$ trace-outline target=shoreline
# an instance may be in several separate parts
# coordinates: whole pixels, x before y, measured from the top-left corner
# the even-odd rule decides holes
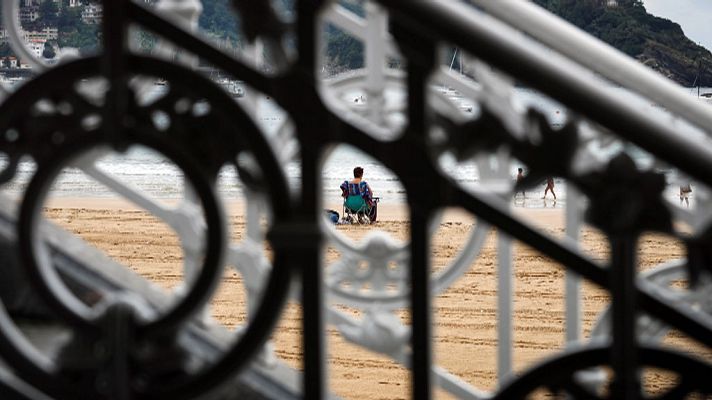
[[[93,197],[68,197],[52,197],[44,207],[54,209],[76,209],[97,210],[118,211],[122,210],[129,211],[140,211],[144,209],[123,198]],[[564,208],[560,207],[530,207],[512,206],[510,208],[512,215],[524,217],[527,221],[534,222],[534,225],[549,228],[556,228],[563,227],[564,221]],[[378,221],[407,221],[409,217],[409,211],[406,203],[378,203]],[[459,218],[464,220],[476,218],[464,209],[446,209],[441,214],[444,222],[453,222]],[[241,200],[231,200],[224,203],[225,210],[228,215],[244,214],[246,203]],[[342,217],[343,209],[342,204],[332,202],[324,204],[322,208],[337,211]],[[176,206],[181,199],[158,199],[157,202],[168,207]]]

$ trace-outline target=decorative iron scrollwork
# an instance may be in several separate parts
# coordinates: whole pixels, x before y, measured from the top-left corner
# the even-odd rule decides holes
[[[37,163],[37,170],[25,193],[18,222],[18,236],[24,264],[33,283],[49,307],[76,332],[74,340],[89,348],[113,348],[112,352],[126,356],[124,364],[112,366],[106,362],[119,363],[91,353],[80,371],[58,359],[42,369],[31,365],[38,362],[29,354],[11,323],[5,318],[2,333],[5,349],[4,356],[24,372],[32,383],[52,394],[62,397],[70,393],[104,397],[111,388],[98,384],[91,389],[94,381],[109,380],[108,385],[116,385],[121,373],[130,392],[144,396],[161,392],[164,396],[190,398],[206,388],[205,382],[214,379],[215,374],[206,373],[186,380],[187,371],[181,369],[185,361],[165,363],[159,359],[174,353],[178,360],[185,356],[169,347],[178,338],[176,328],[189,322],[191,316],[204,306],[222,273],[226,244],[224,218],[213,188],[219,170],[225,165],[233,165],[253,189],[269,195],[273,215],[287,221],[286,200],[275,194],[286,191],[284,180],[267,144],[251,121],[224,92],[206,79],[177,66],[156,60],[134,57],[128,62],[133,76],[164,77],[169,90],[162,96],[144,105],[131,96],[130,112],[123,120],[119,136],[109,136],[103,128],[102,111],[103,98],[94,90],[90,98],[82,95],[81,86],[99,78],[98,59],[79,60],[55,68],[19,89],[3,106],[2,131],[13,133],[4,135],[0,150],[16,156],[30,155]],[[196,227],[196,240],[204,242],[194,278],[176,304],[162,315],[156,315],[134,298],[119,295],[105,298],[101,304],[90,307],[72,295],[49,263],[48,250],[43,239],[40,211],[49,188],[59,170],[87,152],[102,148],[121,151],[138,144],[151,148],[171,159],[184,173],[198,206],[204,214],[205,225]],[[243,337],[246,342],[240,342],[215,365],[205,368],[223,371],[231,370],[247,360],[241,353],[256,351],[253,340],[261,341],[264,336],[248,327]],[[271,294],[263,309],[277,308],[285,296],[289,275],[281,267],[281,249],[275,250],[272,279],[266,284]],[[240,153],[250,153],[259,166],[257,171],[246,170],[238,161]],[[70,375],[79,374],[84,380],[88,371],[97,371],[86,385],[75,386]],[[263,313],[276,314],[258,308],[254,317],[265,319]],[[150,354],[138,351],[139,347],[151,349]],[[67,353],[78,346],[70,342]],[[12,163],[6,175],[12,178]],[[158,112],[165,121],[156,121]]]
[[[573,352],[546,362],[505,386],[495,397],[496,399],[524,398],[535,393],[539,395],[570,396],[577,399],[591,399],[609,398],[616,393],[611,388],[593,386],[586,382],[585,372],[588,369],[605,365],[609,356],[610,348],[598,346],[589,346],[589,348]],[[661,399],[674,398],[683,398],[687,395],[697,393],[709,393],[712,389],[709,383],[703,377],[710,372],[709,364],[681,354],[660,349],[643,347],[641,351],[641,364],[648,367],[669,371],[679,375],[679,380],[676,385],[664,393],[649,398]],[[636,398],[643,398],[640,393],[632,393]]]
[[[634,145],[712,187],[711,150],[674,131],[675,125],[658,122],[592,83],[580,55],[551,52],[551,37],[540,25],[547,18],[516,2],[480,2],[478,10],[456,1],[367,0],[362,17],[352,15],[337,1],[297,0],[294,21],[282,21],[272,2],[232,1],[248,41],[263,43],[273,75],[225,53],[193,35],[200,4],[161,1],[156,11],[128,1],[105,0],[105,47],[102,55],[49,66],[35,60],[40,75],[8,95],[0,107],[0,155],[5,155],[0,185],[13,181],[23,158],[30,157],[38,167],[22,196],[16,232],[22,263],[39,295],[74,334],[55,358],[40,356],[4,310],[0,308],[0,354],[29,383],[56,398],[196,398],[235,376],[265,344],[294,281],[301,283],[305,398],[324,399],[324,327],[330,323],[351,343],[386,356],[411,369],[413,398],[430,398],[434,385],[462,398],[523,398],[539,389],[576,398],[640,397],[639,371],[652,366],[678,375],[678,384],[659,398],[681,398],[690,393],[712,394],[710,362],[651,345],[671,328],[712,347],[710,308],[710,211],[699,217],[664,200],[665,175],[641,168],[628,154]],[[497,228],[501,255],[501,292],[511,290],[511,239],[519,240],[610,293],[612,308],[603,314],[592,338],[486,393],[432,362],[431,302],[470,269],[493,226]],[[185,254],[186,284],[171,306],[158,310],[130,291],[110,292],[91,302],[73,296],[49,260],[63,249],[45,240],[41,212],[49,189],[62,168],[73,165],[159,217],[178,233]],[[365,152],[393,171],[405,187],[410,221],[409,240],[400,244],[381,231],[368,234],[357,244],[325,225],[320,217],[320,160],[336,144],[347,144]],[[181,344],[181,335],[205,306],[226,264],[236,267],[246,278],[249,321],[235,343],[212,363],[196,362]],[[511,195],[555,175],[572,187],[569,231],[580,230],[583,208],[590,223],[609,236],[612,250],[609,265],[603,265],[579,249],[573,232],[564,240],[536,230],[509,209]],[[123,152],[135,145],[151,148],[174,163],[185,177],[187,190],[177,209],[162,207],[95,168],[96,160],[106,152]],[[320,24],[333,24],[364,43],[366,68],[333,79],[320,76]],[[441,210],[456,206],[477,218],[462,249],[445,269],[433,274],[428,250]],[[225,165],[236,169],[248,199],[248,238],[241,244],[230,243],[215,180]],[[685,240],[687,258],[645,274],[637,273],[635,240],[642,231],[663,232]],[[161,37],[158,55],[180,53],[180,65],[130,53],[125,32],[131,22]],[[190,69],[199,59],[246,83],[253,98],[235,101],[211,81]],[[554,124],[542,110],[518,103],[515,94],[519,83],[532,85],[548,98],[562,103],[564,122]],[[511,371],[511,297],[500,303],[500,379]],[[438,49],[452,45],[471,55],[474,64],[471,77],[438,68]],[[256,95],[268,96],[287,115],[272,135],[256,125]],[[440,167],[444,155],[476,165],[479,182],[467,188]],[[669,107],[699,127],[709,120],[699,108],[671,94]],[[508,174],[514,160],[529,167],[529,175],[517,184]],[[521,21],[525,35],[501,12],[509,7],[532,17]],[[286,163],[299,164],[298,190],[291,189],[284,172]],[[341,256],[328,266],[320,259],[324,244],[334,246]],[[164,93],[147,98],[144,88],[159,77],[164,83]],[[662,89],[647,90],[638,81],[630,86],[658,100],[666,100]],[[2,8],[12,31],[17,2]],[[673,225],[680,220],[692,225],[692,234],[684,235]],[[621,76],[596,65],[595,71],[617,82]],[[700,207],[710,207],[709,189],[701,188]],[[470,106],[463,108],[445,87],[452,87]],[[395,314],[406,306],[411,312],[408,325]],[[670,288],[681,279],[691,284],[679,294]],[[360,319],[343,312],[341,306],[354,307]],[[266,230],[259,229],[263,212],[269,216]],[[262,242],[270,244],[271,258],[264,256]],[[626,66],[629,76],[642,69]],[[617,59],[599,48],[603,58]]]

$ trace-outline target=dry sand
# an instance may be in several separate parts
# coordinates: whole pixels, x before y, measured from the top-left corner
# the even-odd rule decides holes
[[[480,255],[464,276],[434,300],[434,358],[438,364],[473,385],[490,390],[496,387],[497,322],[496,318],[497,266],[495,234],[491,232]],[[124,203],[106,200],[62,199],[49,204],[47,215],[62,226],[81,237],[161,287],[172,288],[182,282],[182,254],[176,237],[165,224]],[[514,370],[520,372],[564,347],[564,270],[547,257],[520,243],[515,243],[514,262],[515,269],[514,328]],[[330,388],[336,395],[350,399],[389,399],[410,398],[408,370],[385,358],[348,343],[330,326],[328,332]],[[455,258],[472,229],[475,219],[461,211],[447,211],[432,241],[432,261],[435,271],[444,268]],[[212,316],[230,329],[242,324],[246,316],[244,290],[240,275],[229,269],[212,303]],[[296,304],[289,304],[273,336],[277,355],[291,366],[300,368],[301,346],[300,310]],[[339,231],[357,241],[373,229],[383,230],[397,240],[406,241],[410,231],[405,207],[382,204],[379,209],[379,222],[373,226],[336,226]],[[648,269],[665,261],[683,256],[684,250],[680,243],[661,235],[646,235],[641,238],[639,252],[641,269]],[[608,297],[605,291],[584,282],[582,293],[583,336],[587,336],[596,320],[607,305]],[[553,237],[563,237],[563,211],[559,209],[516,209],[515,211]],[[596,260],[603,262],[608,258],[608,247],[602,235],[593,229],[587,228],[581,234],[581,247]],[[244,208],[238,204],[229,208],[233,240],[240,240],[245,234]],[[670,384],[671,376],[657,373],[648,375],[647,384],[654,389]],[[710,353],[700,353],[699,348],[673,333],[665,340],[679,344],[709,359]],[[340,255],[333,249],[326,249],[326,260],[331,263]],[[436,398],[451,398],[439,390]]]

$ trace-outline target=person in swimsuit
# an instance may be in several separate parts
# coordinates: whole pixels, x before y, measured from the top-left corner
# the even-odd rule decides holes
[[[518,184],[524,179],[523,168],[519,167],[521,168],[518,168],[518,173],[516,177],[516,183]],[[526,195],[524,190],[521,191],[521,192],[524,198],[526,198]],[[515,192],[515,196],[514,197],[516,198],[518,192]]]
[[[554,179],[551,177],[547,177],[546,182],[546,186],[545,190],[544,195],[541,199],[546,199],[546,194],[547,196],[548,191],[551,191],[555,201],[556,199],[556,195],[554,191]]]
[[[683,199],[687,207],[689,207],[689,194],[692,192],[691,185],[688,181],[687,183],[680,186],[680,205],[682,205],[683,201]]]

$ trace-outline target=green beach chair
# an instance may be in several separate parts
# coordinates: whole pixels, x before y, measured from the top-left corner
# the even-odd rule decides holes
[[[352,223],[365,224],[372,223],[369,217],[370,209],[369,205],[363,197],[359,195],[352,195],[345,198],[343,206],[343,214],[346,219]]]

